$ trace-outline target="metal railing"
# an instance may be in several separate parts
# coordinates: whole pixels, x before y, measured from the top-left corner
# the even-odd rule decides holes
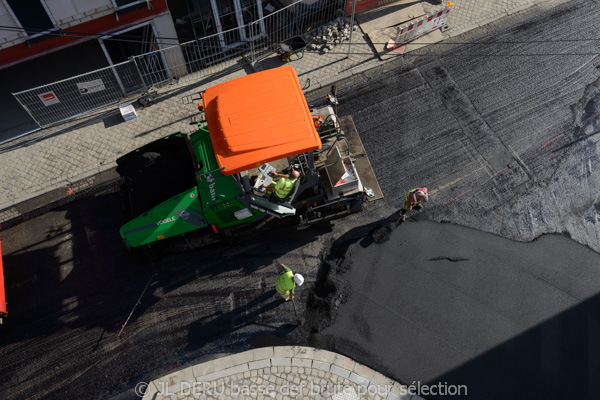
[[[192,82],[231,69],[241,69],[246,63],[256,61],[267,56],[279,48],[279,44],[285,40],[304,33],[345,14],[346,0],[320,0],[312,4],[308,5],[300,1],[283,8],[248,24],[195,40],[132,57],[128,61],[81,75],[13,94],[40,127],[46,127],[72,118],[101,107],[118,102],[128,96],[170,83]]]
[[[345,16],[346,1],[334,0],[323,0],[310,4],[306,4],[302,2],[297,2],[278,11],[277,15],[272,14],[264,18],[264,21],[256,21],[250,24],[253,30],[257,31],[260,25],[264,23],[265,36],[253,43],[252,52],[252,61],[259,60],[264,57],[279,49],[280,43],[295,36],[302,35],[320,26],[336,19],[336,18]]]
[[[158,86],[167,82],[185,82],[218,73],[236,64],[241,68],[244,62],[253,62],[262,58],[277,50],[281,42],[294,36],[300,35],[319,26],[344,15],[346,2],[342,0],[321,0],[308,6],[300,1],[283,8],[269,15],[243,26],[177,45],[171,46],[161,50],[133,57],[140,67],[143,78],[147,86]],[[226,62],[233,60],[237,62]]]
[[[66,79],[13,94],[16,99],[25,109],[40,127],[45,127],[77,116],[101,107],[118,102],[126,95],[143,91],[144,83],[141,76],[137,71],[133,61],[125,62]]]

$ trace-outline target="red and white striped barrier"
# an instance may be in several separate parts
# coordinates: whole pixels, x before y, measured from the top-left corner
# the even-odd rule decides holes
[[[7,315],[7,311],[5,297],[4,279],[3,268],[1,253],[1,246],[0,248],[0,323],[2,323],[2,318],[6,316]]]
[[[400,46],[416,39],[421,36],[445,25],[452,5],[450,1],[448,1],[447,6],[442,10],[423,17],[416,21],[399,28],[398,34],[394,43],[394,47]]]

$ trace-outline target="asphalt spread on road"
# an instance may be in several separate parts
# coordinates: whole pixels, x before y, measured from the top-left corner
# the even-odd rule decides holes
[[[597,284],[600,277],[600,255],[563,235],[545,235],[530,243],[516,242],[464,227],[427,221],[400,222],[392,215],[369,234],[351,240],[337,239],[327,263],[325,281],[316,286],[324,289],[318,308],[307,307],[307,329],[313,329],[311,344],[368,361],[368,366],[409,385],[414,381],[426,385],[465,385],[470,397],[480,399],[528,399],[595,398],[600,391],[598,381],[600,350],[600,288]],[[329,327],[324,323],[331,314],[335,317]],[[449,398],[453,396],[430,396],[434,398]]]

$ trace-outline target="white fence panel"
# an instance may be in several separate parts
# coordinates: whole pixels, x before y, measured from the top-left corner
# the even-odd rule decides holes
[[[125,95],[142,91],[144,87],[141,77],[132,61],[122,63],[56,82],[12,94],[41,128],[69,119],[109,104],[115,103],[122,99]]]

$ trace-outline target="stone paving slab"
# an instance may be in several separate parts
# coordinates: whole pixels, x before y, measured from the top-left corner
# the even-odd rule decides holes
[[[284,400],[299,399],[323,399],[340,400],[361,399],[384,400],[418,400],[423,399],[416,393],[420,390],[418,386],[405,386],[343,355],[313,348],[293,346],[282,346],[255,349],[236,355],[230,355],[174,372],[146,384],[139,383],[135,390],[145,389],[142,400],[151,400],[168,399],[172,400],[195,399],[211,400],[216,399],[280,399]],[[346,359],[355,372],[336,366],[334,361]],[[286,355],[291,357],[274,358],[278,355]],[[307,357],[319,356],[319,361]],[[218,371],[206,373],[200,371]],[[280,360],[291,360],[284,363]]]

